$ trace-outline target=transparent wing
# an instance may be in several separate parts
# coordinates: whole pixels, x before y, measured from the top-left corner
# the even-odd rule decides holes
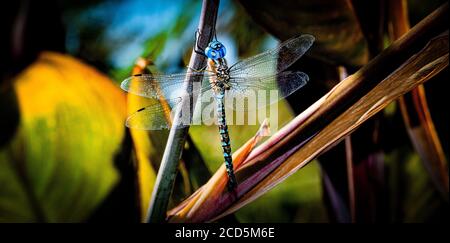
[[[138,110],[132,114],[127,118],[126,125],[127,127],[139,129],[144,130],[157,130],[168,129],[175,125],[177,125],[177,128],[182,128],[190,125],[193,121],[192,115],[195,107],[190,104],[190,102],[182,102],[183,98],[178,96],[177,98],[166,100],[163,102],[156,102],[152,104]],[[174,117],[176,110],[182,105],[186,105],[181,108],[180,118],[175,120]],[[175,121],[178,121],[177,124],[174,124]]]
[[[236,63],[229,68],[231,78],[242,78],[261,77],[270,76],[283,71],[297,61],[312,45],[315,38],[311,35],[301,35],[301,36],[287,40],[275,48]]]
[[[227,91],[225,98],[225,103],[226,107],[239,111],[248,111],[267,106],[276,102],[288,96],[305,85],[309,80],[308,74],[298,71],[287,71],[264,77],[230,78],[231,89]]]
[[[166,75],[162,74],[140,74],[132,76],[124,80],[121,84],[121,88],[126,91],[133,94],[149,98],[155,98],[159,99],[163,98],[168,99],[174,99],[183,96],[184,88],[184,81],[187,75],[191,75],[194,79],[194,85],[202,85],[200,81],[202,81],[201,77],[203,76],[203,80],[208,79],[215,76],[215,74],[208,72],[191,72],[187,73],[171,74]],[[209,86],[204,86],[201,88],[207,90]],[[194,86],[194,90],[199,91]],[[198,92],[204,91],[203,89]]]
[[[126,125],[127,127],[139,129],[144,130],[159,130],[171,128],[173,117],[171,113],[172,108],[176,107],[181,101],[181,98],[176,98],[174,99],[165,101],[167,105],[157,102],[154,103],[138,110],[132,114],[127,118]]]

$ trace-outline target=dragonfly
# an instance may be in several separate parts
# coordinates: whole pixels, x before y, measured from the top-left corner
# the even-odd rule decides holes
[[[243,99],[253,93],[261,91],[277,90],[279,94],[277,98],[273,103],[288,96],[305,85],[309,80],[308,74],[298,71],[287,71],[288,68],[307,52],[314,42],[314,36],[307,34],[286,40],[272,49],[240,61],[231,66],[227,65],[225,46],[215,38],[208,45],[202,52],[208,59],[207,68],[203,70],[197,70],[189,69],[186,73],[172,74],[138,74],[125,79],[121,84],[122,89],[132,94],[159,100],[154,104],[149,105],[134,112],[127,118],[126,125],[131,128],[150,130],[160,130],[175,126],[179,128],[190,125],[191,121],[173,124],[173,116],[167,116],[180,105],[185,95],[186,84],[185,79],[187,75],[200,81],[200,87],[192,92],[202,95],[208,93],[213,95],[216,105],[216,113],[223,155],[228,178],[228,189],[231,191],[236,188],[237,182],[234,172],[229,133],[226,119],[225,104],[232,100]],[[196,104],[180,109],[189,113],[197,108],[202,99],[198,98]],[[230,106],[233,110],[247,111],[252,108],[246,107]],[[257,109],[271,104],[258,104]]]

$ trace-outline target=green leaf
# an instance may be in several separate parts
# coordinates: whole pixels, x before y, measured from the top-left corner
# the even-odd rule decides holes
[[[48,52],[42,54],[35,63],[31,65],[14,80],[13,85],[20,113],[20,120],[16,132],[9,142],[0,149],[0,222],[76,222],[85,220],[105,198],[118,180],[118,175],[114,165],[114,160],[124,137],[125,97],[115,85],[107,78],[88,66],[68,56]]]

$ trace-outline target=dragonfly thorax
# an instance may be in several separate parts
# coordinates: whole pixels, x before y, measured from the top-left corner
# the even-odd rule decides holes
[[[230,77],[229,70],[227,69],[217,69],[217,74],[216,72],[217,77],[220,81],[227,82],[229,81]]]
[[[214,60],[213,58],[212,60],[214,64],[214,68],[218,77],[224,81],[229,79],[229,69],[225,58],[221,58]]]
[[[213,60],[215,68],[214,68],[217,79],[215,84],[218,88],[228,90],[230,89],[229,81],[230,79],[230,75],[228,66],[225,58],[218,58],[220,59]]]

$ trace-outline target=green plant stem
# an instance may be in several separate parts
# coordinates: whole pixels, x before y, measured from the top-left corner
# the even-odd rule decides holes
[[[166,214],[170,196],[172,191],[177,171],[177,167],[179,162],[188,131],[190,127],[178,128],[174,125],[171,129],[158,173],[152,195],[147,216],[147,222],[164,222],[166,218]],[[203,0],[202,9],[198,29],[199,35],[195,44],[202,48],[206,47],[214,35],[215,23],[220,0]],[[195,70],[201,70],[206,64],[206,58],[192,51],[189,67]],[[191,95],[197,92],[192,92],[194,82],[200,82],[202,77],[194,77],[187,75],[185,81],[187,93]],[[189,107],[187,102],[190,102],[190,99],[182,99],[182,102],[177,107],[173,124],[178,124],[177,121],[180,116],[182,107]],[[195,104],[196,97],[192,97],[194,101]]]

